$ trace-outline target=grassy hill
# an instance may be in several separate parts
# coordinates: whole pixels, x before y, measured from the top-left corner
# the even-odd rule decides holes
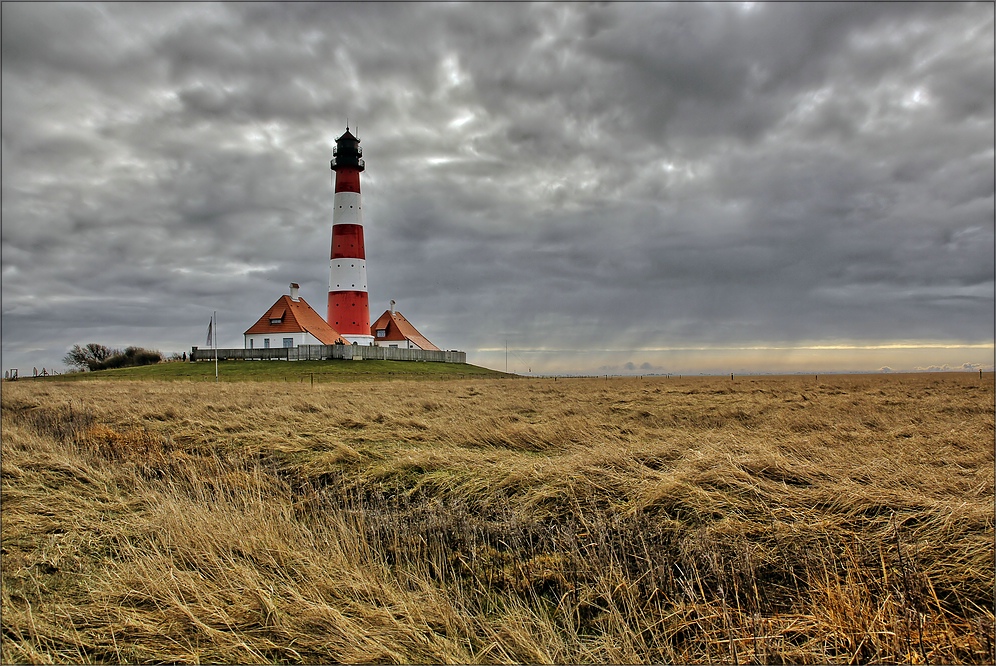
[[[379,379],[435,379],[498,378],[512,375],[469,364],[365,360],[357,361],[218,361],[218,381],[254,381],[321,382]],[[215,381],[215,362],[169,362],[153,365],[60,375],[43,379],[65,381],[90,381],[108,379]]]

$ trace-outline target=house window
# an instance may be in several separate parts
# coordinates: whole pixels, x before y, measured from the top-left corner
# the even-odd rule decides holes
[[[376,332],[376,337],[379,338],[385,338],[386,336],[386,329],[377,329]]]
[[[252,349],[253,349],[253,345],[254,341],[255,340],[251,339],[249,341],[249,348]]]
[[[283,338],[283,347],[286,348],[290,348],[294,346],[293,343],[293,338]]]
[[[272,326],[273,325],[280,324],[283,320],[279,318],[273,318],[269,320]]]
[[[264,338],[263,343],[264,341],[264,348],[267,348],[267,350],[270,346],[270,339],[268,338]]]
[[[398,348],[398,345],[396,344],[390,344],[389,347],[392,348]]]

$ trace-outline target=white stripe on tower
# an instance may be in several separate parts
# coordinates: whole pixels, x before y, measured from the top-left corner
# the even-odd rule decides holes
[[[330,290],[337,291],[342,290],[367,291],[365,260],[353,258],[335,258],[331,260],[330,281]]]
[[[373,343],[370,327],[365,256],[362,221],[362,201],[360,192],[359,175],[365,167],[358,139],[350,133],[347,126],[346,132],[337,139],[331,167],[335,174],[335,186],[327,322],[350,343],[369,345]]]

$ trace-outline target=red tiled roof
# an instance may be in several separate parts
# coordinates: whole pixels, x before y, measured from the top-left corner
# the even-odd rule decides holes
[[[398,311],[393,312],[386,310],[374,323],[371,327],[371,334],[375,337],[375,341],[396,341],[409,340],[423,350],[432,350],[436,351],[440,349],[430,342]],[[386,329],[385,337],[376,337],[379,329]]]
[[[329,345],[338,343],[348,344],[302,297],[295,301],[288,295],[282,295],[255,324],[245,331],[244,335],[274,333],[289,333],[308,332],[325,345]],[[279,323],[270,324],[271,319],[280,319]]]

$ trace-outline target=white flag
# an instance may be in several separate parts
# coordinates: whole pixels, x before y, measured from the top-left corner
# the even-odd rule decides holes
[[[213,317],[209,324],[207,334],[207,338],[206,345],[211,347],[212,343],[212,335]]]

